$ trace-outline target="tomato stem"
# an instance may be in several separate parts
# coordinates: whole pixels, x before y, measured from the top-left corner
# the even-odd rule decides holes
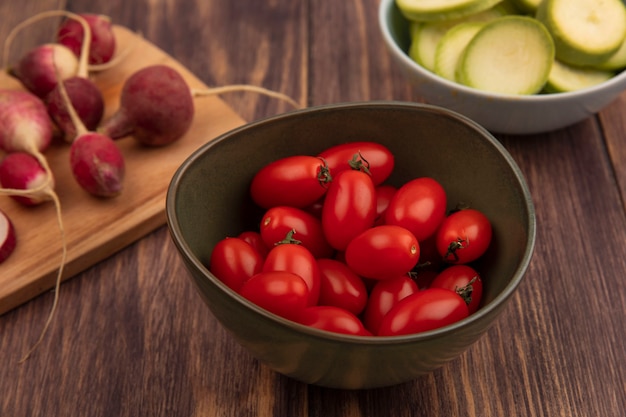
[[[371,176],[371,173],[369,169],[370,164],[363,156],[360,151],[353,155],[352,159],[348,161],[350,167],[354,170],[361,171]]]
[[[293,244],[300,245],[302,242],[298,240],[293,237],[296,233],[296,229],[291,229],[286,235],[284,239],[275,243],[276,246],[283,244]]]
[[[319,159],[322,161],[319,172],[317,176],[318,181],[322,187],[327,188],[329,183],[332,181],[332,178],[330,170],[327,163],[325,159],[320,157]]]
[[[463,298],[467,305],[469,305],[472,301],[473,285],[472,285],[478,278],[478,276],[474,276],[465,286],[461,287],[455,287],[455,292],[460,296]]]
[[[469,239],[463,239],[459,237],[456,240],[452,241],[448,247],[446,252],[443,257],[444,262],[450,262],[449,257],[453,255],[454,262],[458,262],[459,258],[458,254],[456,252],[457,250],[465,248],[469,245]]]

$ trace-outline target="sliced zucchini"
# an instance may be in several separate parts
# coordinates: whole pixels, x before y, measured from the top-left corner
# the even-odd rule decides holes
[[[459,60],[467,45],[476,34],[484,25],[484,23],[478,22],[468,22],[457,25],[448,31],[441,39],[438,44],[435,56],[434,72],[438,75],[452,81],[456,81],[456,70]]]
[[[575,67],[556,60],[552,66],[544,92],[550,93],[569,92],[578,90],[596,85],[606,81],[614,76],[613,71],[606,71],[590,68]]]
[[[537,11],[536,17],[543,22],[554,39],[557,58],[561,61],[576,66],[593,66],[604,62],[620,48],[626,36],[626,7],[621,0],[544,0],[540,5]]]
[[[442,21],[462,18],[488,9],[503,1],[501,0],[396,0],[396,5],[405,17],[410,20],[419,21]]]
[[[409,51],[409,55],[412,59],[425,68],[430,71],[434,71],[435,59],[435,54],[438,43],[448,30],[454,26],[457,22],[411,22],[411,43]]]
[[[457,81],[470,87],[493,92],[508,94],[534,94],[541,91],[547,80],[555,55],[554,43],[549,33],[541,22],[533,18],[517,15],[511,15],[497,19],[486,24],[470,41],[460,59],[457,69]]]
[[[409,27],[411,42],[408,54],[412,59],[425,68],[433,72],[435,71],[435,57],[437,46],[442,37],[451,29],[459,24],[469,22],[487,22],[503,16],[509,13],[510,9],[501,6],[500,2],[498,5],[483,11],[469,15],[463,18],[440,21],[424,22],[411,21]]]
[[[619,49],[605,61],[595,66],[595,68],[602,70],[615,71],[620,70],[626,68],[626,39]]]

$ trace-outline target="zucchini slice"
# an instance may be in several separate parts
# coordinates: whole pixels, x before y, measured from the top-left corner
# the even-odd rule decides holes
[[[439,21],[457,19],[489,9],[503,0],[396,0],[396,5],[405,17],[410,20],[419,21]]]
[[[540,92],[546,83],[555,55],[555,48],[552,38],[542,23],[533,18],[517,15],[510,15],[495,20],[486,24],[470,41],[460,59],[457,70],[457,81],[470,87],[488,91],[506,94],[534,94]]]
[[[595,66],[605,61],[620,48],[626,36],[626,7],[621,0],[544,0],[540,5],[537,11],[536,17],[543,22],[555,40],[556,56],[560,61],[576,66]]]
[[[487,22],[511,13],[511,9],[504,6],[504,3],[500,3],[495,6],[486,10],[457,19],[427,22],[421,22],[411,21],[409,28],[411,43],[408,52],[409,57],[431,72],[435,72],[435,57],[438,44],[445,34],[451,29],[460,24],[468,22]]]
[[[452,81],[456,81],[456,71],[459,60],[467,45],[484,25],[484,23],[476,22],[467,22],[455,26],[446,33],[439,42],[435,56],[434,72],[438,75]]]
[[[608,80],[614,76],[613,72],[590,68],[575,67],[556,60],[552,66],[544,92],[550,93],[569,92],[590,87]]]

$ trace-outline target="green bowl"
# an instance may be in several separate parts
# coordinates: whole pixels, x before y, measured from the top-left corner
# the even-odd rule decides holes
[[[226,133],[204,145],[190,156],[175,173],[168,190],[166,206],[167,220],[171,236],[185,263],[195,287],[213,315],[254,356],[277,372],[307,383],[334,388],[355,389],[388,386],[412,380],[441,366],[463,353],[493,324],[520,283],[530,261],[535,241],[535,212],[523,175],[506,149],[485,129],[463,116],[441,108],[417,103],[369,102],[329,105],[309,108],[250,123]],[[359,337],[332,333],[304,326],[267,312],[235,293],[214,276],[207,267],[213,246],[226,236],[234,236],[245,230],[257,228],[262,211],[254,206],[247,190],[254,173],[266,164],[279,158],[299,154],[316,154],[332,145],[357,140],[377,141],[387,146],[395,155],[396,167],[388,182],[397,186],[416,177],[429,176],[441,182],[446,190],[451,208],[459,202],[468,202],[491,218],[494,231],[493,241],[487,253],[477,266],[484,280],[483,306],[471,316],[450,326],[414,335],[387,337]]]

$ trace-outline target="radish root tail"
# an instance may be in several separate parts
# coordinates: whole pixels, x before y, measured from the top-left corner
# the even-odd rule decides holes
[[[0,195],[12,195],[30,197],[37,196],[37,194],[44,192],[50,197],[55,206],[56,216],[61,239],[62,249],[61,259],[56,278],[54,289],[55,293],[52,307],[41,333],[38,339],[25,355],[19,361],[20,364],[28,359],[42,341],[51,323],[58,304],[59,295],[61,282],[67,258],[67,245],[63,223],[61,206],[59,198],[51,186],[53,179],[52,172],[48,163],[44,155],[37,149],[31,149],[27,151],[36,158],[46,173],[46,180],[41,184],[34,188],[26,190],[22,189],[0,188]]]
[[[261,87],[247,84],[236,84],[234,85],[229,85],[221,87],[215,87],[202,90],[196,89],[192,89],[191,92],[194,97],[208,96],[213,95],[218,95],[226,93],[242,91],[254,92],[284,101],[288,103],[298,110],[301,106],[293,99],[287,95]]]
[[[52,306],[47,319],[38,339],[22,358],[19,360],[20,365],[26,361],[42,342],[52,321],[56,311],[59,299],[60,290],[60,286],[67,258],[67,244],[62,219],[60,202],[58,196],[53,191],[50,194],[54,202],[56,211],[58,225],[60,232],[62,244],[62,252],[61,259],[56,278],[54,290],[54,297]]]

